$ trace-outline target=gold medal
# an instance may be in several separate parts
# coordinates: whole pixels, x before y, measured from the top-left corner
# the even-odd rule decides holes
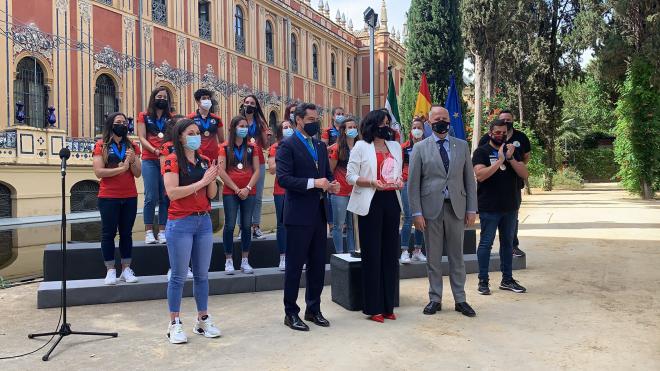
[[[253,144],[256,142],[254,137],[250,139],[250,143]]]
[[[159,132],[157,136],[161,139],[164,138],[164,133],[160,132]]]
[[[209,131],[205,131],[204,134],[204,136],[208,137],[209,135],[210,137],[210,132]]]
[[[238,169],[241,170],[242,170],[244,166],[243,165],[242,163],[238,163],[237,166]]]
[[[500,170],[505,171],[507,167],[506,166],[505,164],[501,164],[500,166]]]

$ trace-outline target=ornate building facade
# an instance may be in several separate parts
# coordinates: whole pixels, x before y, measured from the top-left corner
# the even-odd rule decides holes
[[[97,181],[91,169],[91,149],[107,112],[121,111],[132,117],[145,108],[150,90],[161,85],[168,88],[176,113],[186,114],[195,110],[193,92],[200,87],[211,88],[219,104],[217,113],[226,121],[237,113],[241,98],[248,94],[257,94],[271,126],[281,120],[287,103],[298,101],[312,102],[320,106],[324,125],[330,125],[331,107],[338,106],[359,117],[369,111],[369,37],[365,29],[354,29],[353,23],[338,11],[332,20],[328,2],[311,5],[310,0],[7,0],[0,2],[0,17],[3,21],[0,54],[0,119],[0,217],[19,217],[35,215],[53,215],[59,213],[59,150],[66,145],[72,150],[68,178],[68,210],[73,211],[94,210]],[[400,34],[388,31],[386,7],[383,0],[375,46],[375,98],[377,107],[384,106],[387,93],[388,66],[392,65],[397,93],[403,78],[404,54]]]

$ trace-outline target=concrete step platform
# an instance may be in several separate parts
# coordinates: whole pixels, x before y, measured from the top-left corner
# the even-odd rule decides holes
[[[149,276],[138,276],[139,282],[131,284],[121,282],[113,286],[105,285],[103,279],[93,279],[71,280],[67,281],[67,301],[69,306],[103,304],[149,300],[165,299],[167,295],[167,275],[151,275]],[[223,271],[215,271],[209,272],[209,295],[218,295],[276,290],[284,289],[284,273],[275,268],[256,268],[253,274],[248,275],[238,272],[233,275],[228,275]],[[37,296],[37,309],[59,307],[61,300],[61,281],[45,281],[39,284]],[[400,279],[426,277],[426,263],[415,262],[400,266]],[[477,273],[478,269],[476,254],[466,254],[465,259],[466,273]],[[513,258],[513,269],[524,269],[526,265],[526,258]],[[499,256],[494,253],[491,257],[490,271],[499,271]],[[184,297],[192,297],[192,280],[187,280],[184,287]],[[330,265],[326,264],[325,284],[330,285],[332,281]],[[448,272],[448,264],[444,256],[443,261],[443,272]],[[305,286],[305,272],[303,271],[300,288]]]

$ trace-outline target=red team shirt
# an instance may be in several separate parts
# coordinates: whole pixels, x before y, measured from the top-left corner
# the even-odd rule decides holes
[[[127,171],[112,177],[107,177],[101,178],[98,198],[130,198],[137,197],[137,191],[134,176],[129,167]],[[107,168],[117,168],[122,159],[119,159],[112,149],[109,148],[108,153],[108,163],[104,166]],[[104,143],[103,140],[98,140],[95,145],[93,152],[93,156],[102,156]],[[136,143],[132,143],[135,154],[138,157],[141,153],[140,148]],[[121,151],[121,147],[117,149]]]
[[[278,179],[276,176],[275,178],[273,190],[273,195],[283,195],[285,194],[285,190],[279,185]],[[271,145],[268,152],[269,158],[275,158],[276,154],[279,145],[279,141]]]
[[[248,161],[249,165],[245,167],[241,170],[234,166],[226,165],[226,173],[239,188],[245,188],[248,184],[254,172],[251,165],[251,162],[255,152],[260,153],[264,153],[257,144],[248,143],[247,152],[242,155],[244,156],[248,156]],[[226,150],[228,146],[228,142],[226,142],[218,146],[218,153],[219,157],[227,158],[226,154]],[[223,188],[223,195],[233,195],[236,193],[225,184]],[[256,186],[250,191],[249,195],[256,195]]]
[[[206,187],[192,194],[180,199],[174,200],[170,200],[170,205],[168,209],[168,220],[174,220],[186,217],[196,212],[211,212],[211,204],[206,191]],[[206,156],[200,155],[195,164],[189,163],[188,174],[184,175],[180,170],[176,154],[172,153],[166,157],[164,165],[161,171],[163,175],[170,172],[179,174],[179,186],[187,186],[201,180],[211,161]]]
[[[192,119],[196,122],[200,131],[202,141],[200,149],[201,154],[212,160],[216,160],[218,156],[218,143],[217,132],[223,128],[223,123],[221,118],[213,113],[209,113],[205,120],[198,112],[188,114],[187,118]],[[208,136],[204,135],[206,131],[210,134]],[[207,124],[207,128],[203,127]]]
[[[339,148],[337,143],[336,143],[328,147],[329,158],[332,160],[338,160],[337,165],[333,173],[334,178],[339,182],[340,186],[340,190],[336,195],[345,197],[350,196],[353,187],[348,183],[346,178],[347,172],[346,165],[347,167],[347,161],[340,161],[338,155],[339,157]]]
[[[155,119],[152,118],[147,115],[147,112],[140,112],[137,119],[138,125],[143,124],[146,128],[146,139],[153,147],[160,150],[163,144],[163,139],[158,137],[160,130]],[[155,155],[155,153],[146,150],[142,152],[142,160],[158,160],[158,156]],[[163,135],[165,130],[167,121],[171,117],[167,116],[160,117],[162,121]]]

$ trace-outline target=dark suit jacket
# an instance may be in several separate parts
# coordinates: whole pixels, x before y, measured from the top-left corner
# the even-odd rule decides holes
[[[318,170],[312,156],[309,152],[306,145],[295,134],[289,138],[282,141],[278,148],[276,158],[276,171],[279,185],[286,190],[283,212],[283,224],[294,225],[311,226],[318,222],[320,213],[327,208],[318,206],[327,200],[327,193],[321,201],[322,190],[315,188],[307,189],[308,179],[325,178],[332,182],[333,176],[330,168],[326,144],[313,138],[314,146],[318,154]]]

